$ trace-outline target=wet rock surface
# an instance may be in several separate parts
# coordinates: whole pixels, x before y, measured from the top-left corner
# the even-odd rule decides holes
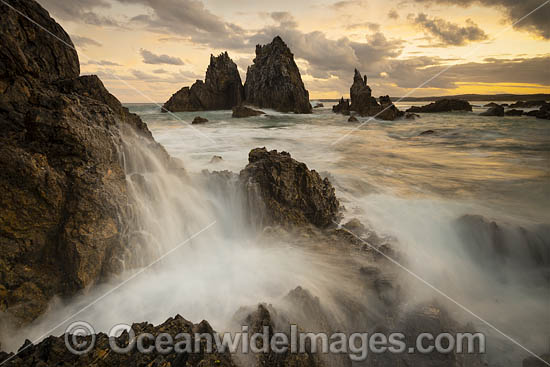
[[[333,106],[332,109],[334,113],[340,113],[346,115],[350,115],[350,104],[349,100],[344,100],[344,98],[342,97],[339,102],[339,103]]]
[[[198,80],[190,87],[184,87],[173,95],[163,106],[162,111],[179,112],[191,111],[220,110],[229,109],[243,102],[244,91],[241,79],[236,64],[232,61],[227,52],[215,56],[211,55],[210,62],[206,72],[205,81]]]
[[[197,116],[193,119],[192,124],[203,124],[209,122],[209,120],[205,118],[199,117],[201,116]]]
[[[500,106],[495,106],[488,109],[488,110],[482,113],[480,113],[480,116],[504,116],[504,107]]]
[[[214,342],[212,352],[207,351],[205,342],[201,344],[200,350],[193,350],[193,353],[178,353],[173,350],[168,353],[142,353],[135,347],[128,353],[117,353],[110,348],[108,335],[101,333],[96,335],[95,347],[89,352],[82,355],[77,355],[70,352],[66,346],[64,336],[57,337],[51,336],[34,345],[29,342],[20,348],[17,355],[0,352],[0,361],[8,360],[4,365],[8,367],[49,366],[70,366],[74,367],[95,366],[99,367],[122,366],[170,366],[174,367],[201,366],[222,366],[231,367],[236,366],[228,352],[222,353],[217,350]],[[195,346],[195,333],[214,335],[215,331],[205,320],[198,324],[194,324],[177,315],[156,326],[146,322],[132,325],[132,329],[136,335],[148,333],[155,337],[162,333],[167,333],[173,337],[181,333],[188,333],[191,337],[191,348]],[[117,345],[124,347],[128,345],[128,333],[126,332],[116,339]],[[79,342],[91,343],[91,336],[79,337]],[[154,341],[150,345],[146,340],[145,347],[154,346]]]
[[[511,109],[505,112],[506,117],[507,116],[522,116],[524,113],[524,111],[522,110],[515,109]]]
[[[335,195],[334,189],[327,178],[322,179],[316,171],[308,169],[306,165],[291,158],[290,154],[286,152],[268,151],[264,148],[255,148],[249,154],[249,164],[240,173],[240,179],[244,187],[250,211],[254,213],[263,213],[263,218],[255,218],[263,224],[267,225],[275,223],[287,226],[310,224],[320,227],[330,226],[337,218],[339,207],[339,203]]]
[[[441,112],[462,111],[472,111],[472,107],[468,101],[456,99],[441,99],[437,101],[424,106],[414,106],[406,110],[406,112],[421,113],[437,113]]]
[[[244,106],[234,106],[232,110],[232,117],[235,118],[244,118],[263,115],[265,114],[265,112],[257,110]]]
[[[0,310],[11,316],[16,324],[27,324],[45,311],[53,295],[69,296],[121,269],[127,227],[128,199],[125,174],[121,161],[122,150],[121,130],[133,129],[168,162],[169,157],[161,146],[155,143],[147,127],[137,115],[131,114],[105,88],[97,76],[79,76],[79,63],[77,53],[2,3],[0,37],[3,46],[0,51],[0,88],[3,92],[0,96],[0,187],[3,193],[0,198],[0,283],[5,291],[0,295]],[[59,25],[35,1],[13,1],[13,6],[46,28],[70,46],[71,40]]]
[[[312,109],[309,99],[309,93],[305,88],[298,68],[294,60],[294,56],[288,47],[281,38],[277,35],[269,45],[256,45],[256,56],[253,64],[248,68],[245,85],[244,86],[246,102],[251,104],[260,108],[271,108],[280,112],[311,113]]]

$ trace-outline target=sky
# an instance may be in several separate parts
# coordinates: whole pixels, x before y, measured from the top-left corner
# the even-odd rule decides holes
[[[550,0],[356,0],[332,1],[290,0],[37,0],[68,32],[79,53],[82,74],[98,74],[110,92],[124,102],[164,102],[179,89],[203,78],[211,55],[227,51],[238,66],[244,83],[247,69],[254,57],[255,45],[268,43],[278,34],[292,50],[311,99],[348,97],[355,67],[367,76],[374,95],[405,96],[426,96],[471,93],[487,94],[506,93],[550,93]]]

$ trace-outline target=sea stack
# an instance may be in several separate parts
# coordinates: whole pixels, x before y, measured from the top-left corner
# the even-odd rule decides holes
[[[210,63],[206,72],[205,81],[198,80],[190,87],[184,87],[174,94],[164,105],[162,111],[167,112],[203,111],[206,110],[225,110],[241,104],[243,102],[244,90],[238,69],[236,64],[232,61],[227,52],[225,52],[216,57],[211,54]]]
[[[394,120],[405,115],[402,111],[398,110],[392,102],[389,96],[382,96],[379,98],[380,104],[377,102],[376,98],[372,96],[372,91],[367,82],[367,76],[362,76],[360,72],[355,68],[353,83],[350,89],[351,104],[342,97],[338,104],[333,106],[333,112],[337,113],[341,113],[345,115],[349,115],[350,111],[354,111],[361,116],[374,116],[377,118],[384,120]]]
[[[244,87],[245,91],[245,99],[247,103],[263,108],[271,108],[280,112],[311,113],[312,107],[309,101],[309,94],[304,85],[298,68],[294,60],[294,56],[288,47],[278,35],[272,42],[264,46],[256,45],[256,56],[252,64],[248,69]]]

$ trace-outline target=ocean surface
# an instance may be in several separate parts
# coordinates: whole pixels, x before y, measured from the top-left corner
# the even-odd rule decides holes
[[[550,340],[550,272],[548,267],[534,268],[529,259],[519,266],[513,258],[492,264],[492,259],[480,262],[479,258],[498,256],[490,251],[471,252],[471,241],[481,238],[481,246],[488,246],[492,235],[475,226],[466,236],[457,226],[457,220],[464,215],[478,215],[497,225],[514,258],[530,257],[527,253],[534,246],[548,256],[550,241],[550,122],[530,117],[481,117],[486,102],[475,102],[473,113],[458,112],[422,115],[414,120],[384,121],[359,117],[359,123],[347,123],[348,116],[331,113],[332,103],[325,103],[326,107],[315,109],[312,115],[283,114],[268,109],[265,116],[242,119],[231,119],[231,111],[222,111],[162,114],[158,106],[147,104],[127,105],[147,123],[154,136],[172,156],[180,158],[188,171],[229,170],[237,173],[247,164],[248,152],[256,146],[290,152],[292,157],[307,164],[332,182],[345,209],[345,219],[358,218],[378,233],[396,238],[402,252],[407,254],[409,268],[487,323],[481,322],[459,306],[451,303],[448,307],[458,321],[472,322],[489,336],[488,347],[494,357],[491,365],[520,365],[521,358],[530,355],[510,339],[538,353],[547,351]],[[431,290],[417,281],[418,298],[429,297]],[[196,115],[211,121],[203,125],[189,125]],[[525,229],[533,234],[535,246],[520,235]],[[425,102],[397,103],[402,110]],[[434,135],[419,135],[425,130],[434,130]],[[212,156],[221,156],[223,161],[211,162]]]
[[[62,333],[71,322],[83,320],[106,333],[116,324],[146,321],[157,324],[178,313],[193,322],[208,320],[217,331],[224,331],[238,308],[264,302],[276,304],[291,290],[300,285],[329,305],[333,296],[346,287],[347,272],[336,262],[283,242],[265,243],[258,240],[258,233],[245,223],[240,193],[218,190],[200,174],[203,170],[240,172],[247,164],[249,151],[257,146],[285,151],[331,181],[345,210],[343,222],[356,217],[379,236],[390,239],[404,266],[417,278],[397,267],[393,270],[405,289],[405,310],[426,302],[442,304],[456,320],[486,334],[489,366],[521,366],[521,361],[531,353],[547,353],[550,341],[550,121],[527,117],[483,117],[476,115],[487,108],[475,107],[473,113],[422,114],[415,120],[382,121],[359,117],[359,123],[347,123],[348,117],[332,113],[330,103],[308,115],[284,114],[265,109],[268,115],[234,120],[229,111],[164,114],[155,104],[127,104],[129,110],[141,116],[155,137],[173,157],[181,159],[190,179],[167,172],[146,143],[142,144],[139,137],[124,135],[124,165],[135,220],[128,249],[139,262],[125,265],[127,271],[68,300],[53,300],[49,312],[24,329],[0,330],[2,348],[16,350],[26,338],[33,340]],[[209,119],[209,124],[190,125],[195,115]],[[413,103],[396,104],[402,111]],[[212,161],[213,156],[222,156],[222,160]],[[357,290],[345,290],[353,297]],[[430,129],[434,134],[419,135]]]

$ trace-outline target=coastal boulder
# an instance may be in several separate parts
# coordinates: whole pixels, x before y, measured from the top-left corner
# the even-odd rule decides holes
[[[504,116],[504,107],[500,106],[496,106],[489,108],[486,112],[480,113],[480,116]]]
[[[333,105],[332,109],[334,113],[340,113],[346,115],[350,115],[350,104],[349,99],[346,100],[342,97],[337,105]]]
[[[472,111],[472,107],[468,101],[456,99],[448,99],[444,98],[437,101],[424,106],[413,106],[406,110],[406,112],[419,113],[436,113],[456,111]]]
[[[247,103],[263,108],[271,108],[280,112],[311,113],[312,107],[309,101],[309,94],[304,85],[298,68],[294,60],[294,56],[288,47],[278,35],[272,42],[264,46],[256,45],[256,56],[253,63],[248,69],[244,87],[245,93],[245,99]]]
[[[255,148],[249,154],[249,164],[240,173],[240,180],[243,186],[251,216],[258,225],[265,225],[278,224],[288,227],[299,225],[312,224],[318,227],[328,227],[337,219],[339,208],[339,202],[335,194],[335,190],[327,178],[323,179],[315,170],[309,170],[306,164],[293,160],[288,152],[269,151],[265,148]]]
[[[205,81],[198,80],[190,87],[184,87],[174,94],[164,105],[162,109],[163,112],[181,112],[188,111],[221,110],[230,109],[234,106],[241,104],[244,96],[244,90],[236,64],[232,61],[227,52],[225,52],[216,57],[211,54],[210,63],[206,72]]]
[[[235,118],[244,118],[248,117],[259,116],[265,114],[265,112],[257,110],[244,106],[234,106],[232,110],[232,117]]]
[[[513,109],[511,109],[505,112],[506,117],[507,116],[522,116],[524,112],[523,110]]]

